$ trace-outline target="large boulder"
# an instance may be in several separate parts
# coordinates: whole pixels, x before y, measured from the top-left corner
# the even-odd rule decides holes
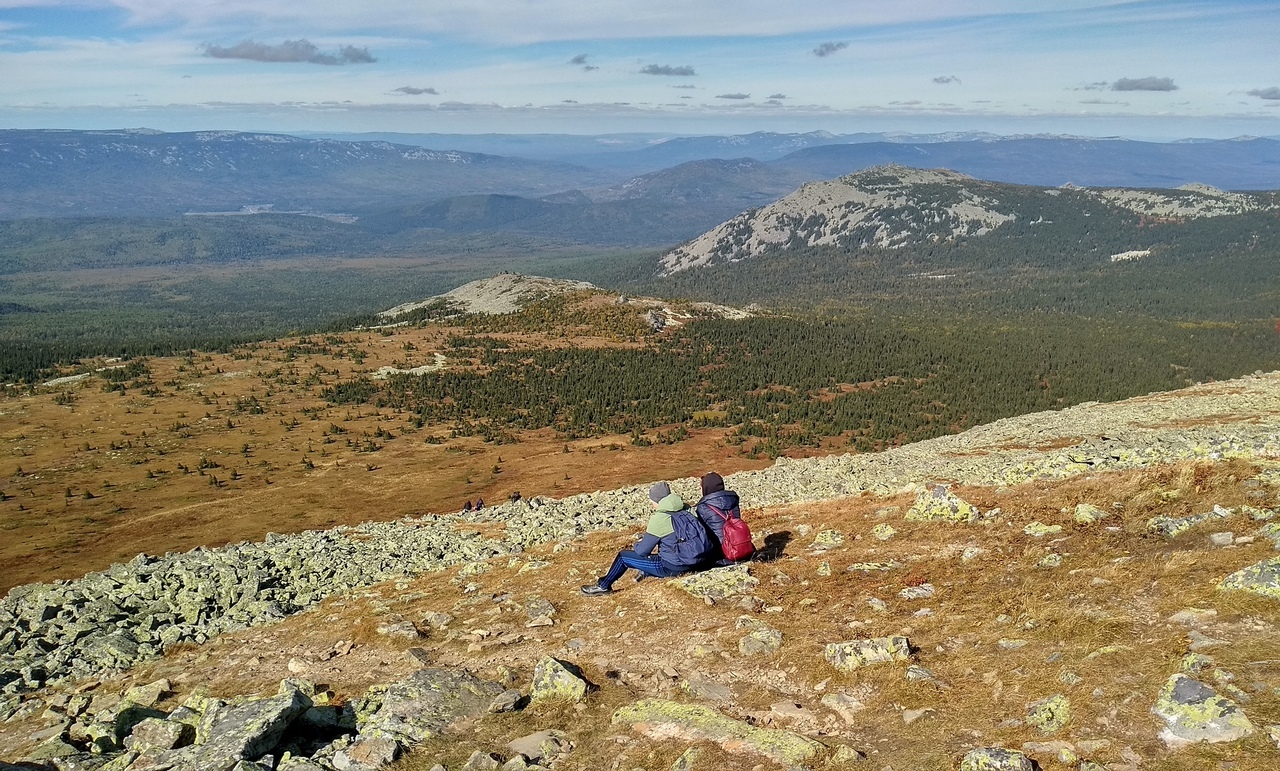
[[[762,756],[788,769],[800,769],[809,765],[823,749],[823,745],[813,739],[788,731],[759,728],[725,716],[709,707],[683,704],[659,699],[645,699],[616,710],[612,718],[613,724],[628,724],[634,730],[654,739],[679,739],[692,742],[708,741],[718,744],[731,754],[747,753]]]
[[[240,760],[254,761],[269,753],[279,742],[290,723],[312,705],[310,699],[295,688],[287,688],[284,693],[273,697],[246,700],[227,704],[205,716],[207,731],[202,743],[192,751],[192,766],[207,771],[231,771]]]
[[[459,720],[485,714],[493,700],[505,690],[500,684],[479,679],[466,671],[428,668],[420,670],[393,684],[372,686],[356,708],[357,729],[362,738],[389,738],[405,746],[410,746],[439,735]]]
[[[545,701],[561,701],[576,702],[584,698],[588,689],[588,683],[579,674],[574,666],[548,656],[541,659],[535,667],[529,699],[534,702]]]
[[[1151,711],[1165,721],[1166,726],[1159,736],[1170,748],[1197,742],[1217,743],[1239,740],[1252,734],[1256,729],[1235,702],[1218,694],[1213,688],[1184,674],[1170,676]]]

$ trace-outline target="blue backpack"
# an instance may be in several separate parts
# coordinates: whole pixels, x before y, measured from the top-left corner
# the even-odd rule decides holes
[[[670,514],[677,542],[673,554],[664,555],[664,561],[674,567],[689,569],[693,569],[709,563],[719,556],[719,550],[703,521],[687,508]]]

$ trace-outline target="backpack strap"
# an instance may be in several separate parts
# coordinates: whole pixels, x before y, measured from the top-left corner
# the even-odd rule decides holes
[[[710,504],[706,504],[709,508],[719,516],[723,521],[727,523],[729,521],[730,517],[715,506]]]

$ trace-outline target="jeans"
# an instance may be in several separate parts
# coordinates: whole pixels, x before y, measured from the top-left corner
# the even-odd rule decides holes
[[[657,577],[669,577],[679,575],[686,571],[680,570],[674,570],[666,566],[656,554],[646,555],[641,555],[632,550],[622,550],[616,556],[607,574],[598,580],[599,585],[604,588],[611,589],[613,584],[623,575],[628,568],[635,569],[646,575]]]

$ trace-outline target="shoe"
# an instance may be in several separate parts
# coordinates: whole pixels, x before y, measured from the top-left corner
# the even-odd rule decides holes
[[[581,593],[589,596],[602,595],[612,593],[611,588],[605,588],[597,583],[595,584],[589,584],[581,587]]]

